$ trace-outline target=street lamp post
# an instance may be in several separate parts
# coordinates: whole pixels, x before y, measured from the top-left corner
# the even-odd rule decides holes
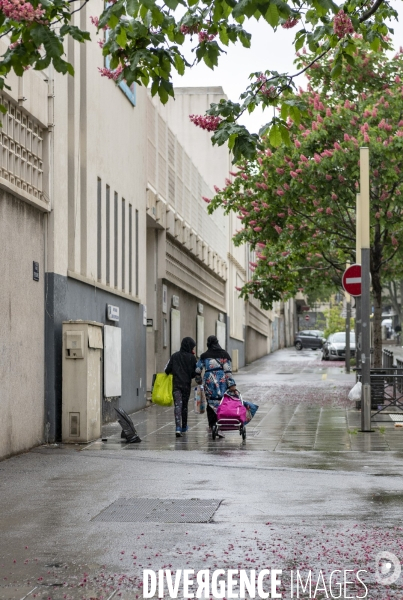
[[[371,396],[370,373],[370,198],[369,175],[369,148],[360,147],[360,197],[361,213],[360,217],[361,223],[361,254],[362,276],[361,315],[361,338],[362,342],[361,351],[362,397],[361,404],[361,431],[366,432],[371,432]]]

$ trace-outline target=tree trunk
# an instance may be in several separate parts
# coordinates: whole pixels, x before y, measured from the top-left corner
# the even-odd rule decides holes
[[[395,311],[398,316],[398,321],[401,326],[403,317],[402,313],[403,306],[401,302],[403,287],[403,279],[397,282],[393,281],[387,283],[387,287],[389,294],[389,298]]]
[[[379,273],[373,274],[372,282],[373,288],[374,313],[373,324],[373,338],[372,343],[374,350],[374,358],[373,365],[376,369],[382,367],[382,334],[381,330],[382,314],[382,290]]]

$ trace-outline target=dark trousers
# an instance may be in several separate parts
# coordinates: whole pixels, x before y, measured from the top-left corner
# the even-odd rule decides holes
[[[216,413],[212,407],[207,403],[207,415],[209,426],[209,427],[213,427],[214,425],[217,421],[218,420],[217,417]]]
[[[177,428],[184,428],[187,426],[188,414],[188,405],[190,394],[190,390],[177,389],[173,391],[174,404],[175,424]]]

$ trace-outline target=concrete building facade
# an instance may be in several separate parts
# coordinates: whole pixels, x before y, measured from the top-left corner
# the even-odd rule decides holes
[[[8,109],[7,114],[1,116],[0,145],[1,155],[0,178],[0,250],[3,268],[3,276],[0,288],[0,313],[2,317],[0,327],[0,400],[2,411],[0,422],[0,458],[31,448],[44,440],[44,406],[43,397],[45,370],[44,322],[46,245],[46,226],[50,208],[48,188],[49,184],[48,171],[46,167],[49,155],[47,85],[43,74],[28,72],[22,81],[11,75],[10,81],[14,94],[1,94],[0,102]]]
[[[249,248],[233,246],[232,235],[239,224],[235,215],[225,216],[221,210],[210,216],[202,196],[212,197],[215,184],[222,188],[231,168],[227,148],[211,148],[210,135],[191,124],[187,115],[204,113],[209,104],[223,97],[222,88],[177,89],[177,100],[163,107],[151,99],[145,88],[117,84],[98,75],[104,63],[96,41],[81,45],[69,39],[66,45],[68,59],[75,68],[75,77],[56,74],[51,69],[40,73],[28,71],[23,78],[10,77],[12,92],[2,94],[9,111],[2,119],[0,181],[0,241],[6,276],[0,291],[0,308],[3,318],[0,327],[0,396],[3,410],[0,425],[0,458],[28,449],[42,442],[56,442],[61,440],[62,408],[62,324],[66,321],[86,320],[121,328],[121,394],[107,397],[101,381],[102,421],[114,419],[114,407],[120,406],[131,413],[145,406],[153,374],[162,370],[172,352],[179,348],[181,338],[190,335],[196,340],[198,356],[205,350],[207,336],[215,333],[240,366],[290,342],[291,303],[267,313],[254,301],[244,302],[235,290],[248,280]],[[78,25],[91,30],[87,5],[73,17]],[[103,10],[101,0],[94,0],[90,14]],[[119,321],[110,320],[109,306],[119,311]]]
[[[78,44],[69,39],[67,46],[67,56],[75,71],[74,77],[57,75],[54,79],[54,122],[53,161],[52,211],[49,219],[46,312],[46,356],[45,419],[51,441],[60,439],[62,400],[62,322],[70,320],[89,320],[122,328],[122,392],[119,398],[108,398],[102,393],[102,411],[104,421],[115,419],[113,407],[119,405],[130,413],[146,404],[144,344],[146,332],[144,321],[146,298],[146,270],[144,260],[146,253],[145,175],[146,163],[144,152],[147,92],[144,88],[130,90],[100,76],[98,69],[105,65],[97,43]],[[79,25],[95,32],[89,21],[89,15],[102,11],[102,3],[98,1],[90,8],[85,6],[75,16]],[[119,308],[119,322],[114,322],[108,318],[107,305]]]
[[[206,204],[201,196],[211,197],[212,192],[201,172],[171,128],[167,114],[163,107],[149,98],[147,105],[147,316],[147,387],[151,388],[153,374],[162,370],[171,353],[179,349],[181,339],[186,336],[194,337],[199,355],[204,350],[206,338],[213,333],[221,336],[226,344],[226,295],[227,265],[226,258],[227,220],[221,212],[213,217],[207,214]]]

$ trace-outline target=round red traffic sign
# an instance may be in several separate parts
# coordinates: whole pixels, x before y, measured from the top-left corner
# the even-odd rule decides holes
[[[305,318],[306,321],[309,321],[310,320],[310,316],[308,315],[306,315]]]
[[[347,268],[343,275],[342,279],[342,283],[344,290],[352,296],[361,296],[361,264],[354,264]]]

